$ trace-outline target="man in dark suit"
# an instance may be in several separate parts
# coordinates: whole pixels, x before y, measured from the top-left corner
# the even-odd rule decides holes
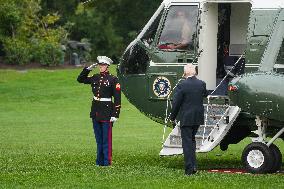
[[[207,97],[206,83],[196,78],[196,70],[195,66],[191,64],[187,64],[184,68],[184,75],[186,79],[178,84],[175,91],[173,99],[173,104],[170,119],[172,121],[174,121],[179,113],[180,125],[182,141],[182,145],[183,149],[185,165],[185,175],[191,175],[196,173],[196,157],[195,153],[196,149],[196,145],[195,136],[200,125],[204,125],[204,114],[203,97]]]

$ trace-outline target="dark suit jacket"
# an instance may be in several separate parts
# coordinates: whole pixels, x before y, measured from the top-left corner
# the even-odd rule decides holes
[[[173,98],[173,105],[170,118],[171,120],[175,120],[179,112],[180,116],[181,126],[185,126],[200,125],[204,124],[204,114],[203,97],[206,97],[208,94],[206,88],[206,84],[205,82],[198,79],[194,76],[192,77],[188,77],[188,78],[177,85]]]

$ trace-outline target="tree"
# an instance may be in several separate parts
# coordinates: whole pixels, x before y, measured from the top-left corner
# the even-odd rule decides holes
[[[63,54],[60,48],[61,41],[66,38],[66,31],[61,27],[54,24],[61,18],[56,14],[50,14],[43,16],[39,13],[41,9],[39,0],[2,0],[0,6],[0,19],[1,17],[0,28],[2,28],[0,35],[0,41],[3,45],[6,54],[5,59],[7,63],[16,64],[24,64],[33,61],[43,64],[56,64],[60,61]]]
[[[105,54],[111,56],[120,56],[125,48],[142,28],[160,4],[161,0],[145,0],[141,1],[123,0],[92,0],[87,3],[81,3],[77,0],[68,0],[70,1],[62,0],[49,0],[42,2],[43,12],[52,11],[60,12],[62,16],[59,23],[71,26],[70,30],[70,39],[79,41],[85,38],[89,39],[92,45],[92,55],[94,59],[99,54]]]
[[[0,3],[0,40],[4,37],[12,37],[20,24],[22,20],[21,13],[14,1],[6,0],[1,0]]]
[[[110,56],[115,55],[122,47],[122,38],[117,34],[113,25],[113,17],[107,14],[103,11],[96,7],[91,9],[85,8],[83,4],[79,4],[75,15],[71,19],[74,23],[74,27],[71,31],[71,38],[76,40],[80,40],[83,38],[89,39],[92,45],[92,52],[93,58],[100,54],[104,54]]]
[[[66,39],[66,29],[70,32],[69,39],[78,41],[85,40],[91,41],[92,46],[92,57],[95,58],[98,54],[102,54],[119,57],[124,49],[143,27],[163,0],[145,0],[141,1],[125,0],[92,0],[87,3],[81,3],[83,0],[32,0],[0,0],[0,40],[7,37],[10,39],[15,38],[29,44],[38,44],[42,41],[54,44],[59,45],[62,39]]]

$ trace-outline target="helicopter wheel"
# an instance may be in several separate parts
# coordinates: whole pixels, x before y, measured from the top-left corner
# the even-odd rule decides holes
[[[242,154],[242,161],[247,171],[253,173],[260,174],[269,172],[272,169],[274,157],[274,154],[267,145],[259,142],[254,142],[248,145],[247,145]]]
[[[282,155],[279,149],[276,145],[272,144],[269,147],[269,148],[273,155],[273,164],[270,170],[269,169],[269,173],[274,173],[281,169],[282,161]]]

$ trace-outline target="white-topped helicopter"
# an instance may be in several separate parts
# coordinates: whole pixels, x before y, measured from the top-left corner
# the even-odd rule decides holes
[[[213,92],[205,101],[205,125],[201,126],[196,136],[197,144],[197,152],[209,152],[219,145],[222,150],[226,150],[229,144],[237,143],[246,137],[252,136],[252,143],[245,147],[242,156],[242,160],[246,169],[253,173],[261,173],[276,172],[281,168],[282,156],[279,148],[272,143],[278,138],[283,138],[284,126],[284,44],[283,40],[284,34],[284,0],[164,0],[160,6],[135,40],[127,47],[118,66],[118,75],[123,87],[123,91],[129,101],[141,111],[154,120],[161,123],[167,118],[166,110],[171,99],[171,92],[182,76],[183,66],[188,63],[192,63],[198,66],[198,77],[207,83],[207,88]],[[173,130],[164,143],[160,155],[167,155],[182,154],[181,139],[178,125]]]

